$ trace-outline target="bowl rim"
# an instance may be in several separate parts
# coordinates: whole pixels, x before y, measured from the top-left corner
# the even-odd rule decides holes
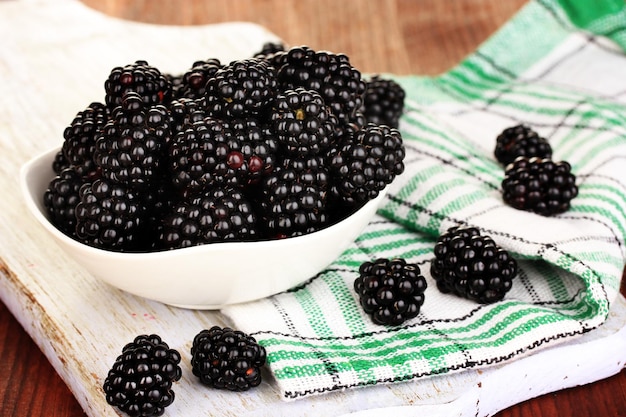
[[[68,236],[55,227],[41,210],[36,198],[43,198],[33,195],[31,183],[35,173],[33,170],[47,161],[52,171],[52,158],[61,150],[61,146],[56,146],[40,153],[23,164],[20,169],[19,180],[22,191],[23,197],[30,212],[34,215],[38,222],[64,244],[93,255],[107,256],[113,259],[126,260],[148,261],[158,258],[178,256],[182,254],[189,255],[206,255],[207,251],[216,252],[241,249],[254,250],[261,246],[266,250],[279,250],[286,245],[304,244],[309,240],[325,239],[325,235],[332,235],[336,228],[340,227],[356,213],[367,210],[373,205],[379,206],[386,194],[387,189],[380,191],[378,195],[369,201],[349,216],[338,222],[317,231],[299,236],[282,239],[273,239],[243,242],[239,241],[208,243],[189,247],[147,252],[119,252],[93,247],[82,243]]]

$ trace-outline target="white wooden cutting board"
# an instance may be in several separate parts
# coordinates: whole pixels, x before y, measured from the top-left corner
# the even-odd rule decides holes
[[[75,0],[21,0],[0,3],[0,147],[0,297],[47,356],[90,417],[116,416],[118,412],[106,403],[101,387],[108,370],[123,346],[138,334],[157,333],[182,354],[183,379],[175,384],[176,402],[165,411],[168,416],[298,416],[381,415],[380,408],[387,408],[383,415],[456,416],[487,416],[511,405],[545,393],[602,379],[619,372],[626,362],[626,301],[620,296],[605,326],[574,341],[501,366],[398,384],[349,390],[290,402],[282,401],[270,375],[266,375],[260,388],[244,393],[232,393],[206,389],[195,381],[189,365],[191,341],[198,332],[215,324],[227,324],[218,312],[181,310],[128,295],[99,282],[70,260],[26,211],[18,185],[18,169],[24,162],[43,151],[61,144],[63,130],[77,112],[104,95],[103,83],[112,67],[144,59],[166,72],[181,73],[196,60],[215,56],[225,61],[250,56],[266,41],[279,38],[256,25],[240,23],[195,27],[154,26],[112,19],[86,8]]]

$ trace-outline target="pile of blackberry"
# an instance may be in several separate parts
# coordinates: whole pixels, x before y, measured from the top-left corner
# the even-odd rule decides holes
[[[504,178],[501,184],[504,203],[516,209],[533,212],[545,216],[550,216],[563,213],[569,210],[571,201],[578,195],[578,188],[576,184],[576,177],[571,171],[571,165],[566,161],[552,161],[552,148],[546,139],[539,136],[533,129],[526,125],[518,125],[506,129],[497,137],[494,154],[497,160],[505,166]]]
[[[88,245],[113,251],[134,252],[158,251],[225,240],[266,240],[284,238],[315,232],[345,218],[376,196],[404,170],[404,146],[397,125],[403,109],[404,93],[397,83],[375,76],[366,80],[345,55],[299,46],[288,48],[281,44],[266,44],[257,54],[225,64],[216,58],[197,60],[182,74],[168,74],[142,60],[113,68],[104,83],[103,101],[88,104],[65,129],[63,145],[53,164],[56,173],[43,198],[51,222],[66,234]],[[230,200],[217,196],[228,192]]]

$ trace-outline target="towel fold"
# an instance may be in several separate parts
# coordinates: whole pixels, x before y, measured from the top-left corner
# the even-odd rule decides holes
[[[461,64],[439,77],[390,76],[403,86],[407,95],[400,127],[407,150],[405,172],[393,182],[377,215],[350,248],[327,268],[301,286],[260,301],[228,307],[223,310],[236,327],[254,336],[268,351],[268,365],[285,400],[355,387],[414,380],[435,375],[504,363],[572,339],[603,324],[618,292],[625,262],[626,215],[626,6],[623,0],[533,0]],[[505,170],[493,157],[496,137],[505,128],[525,123],[551,142],[554,160],[569,161],[580,191],[569,211],[551,218],[516,210],[503,203],[501,185]],[[519,260],[519,272],[511,290],[501,302],[483,306],[439,291],[429,271],[436,237],[454,225],[476,226]],[[361,263],[382,257],[401,257],[419,265],[428,282],[425,302],[418,317],[394,327],[376,325],[362,310],[352,286]]]

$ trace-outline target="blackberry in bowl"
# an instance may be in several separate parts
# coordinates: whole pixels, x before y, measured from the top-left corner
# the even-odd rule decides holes
[[[385,195],[384,191],[344,219],[315,232],[289,238],[248,241],[231,241],[198,245],[169,250],[155,250],[143,252],[122,252],[102,249],[82,243],[55,227],[49,219],[43,196],[50,182],[55,176],[52,165],[59,148],[54,148],[32,159],[22,167],[20,181],[26,204],[29,210],[66,254],[94,276],[114,287],[132,294],[174,306],[192,309],[217,309],[227,305],[264,298],[298,285],[318,273],[338,257],[364,229],[374,214]]]

